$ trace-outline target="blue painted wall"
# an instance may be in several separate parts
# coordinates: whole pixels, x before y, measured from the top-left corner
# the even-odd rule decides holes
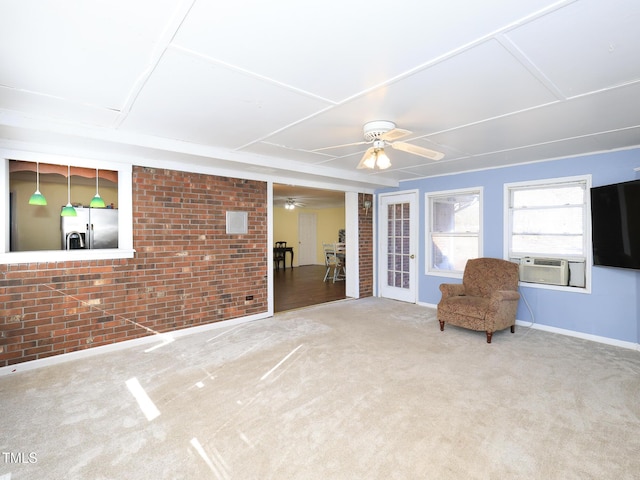
[[[635,149],[531,164],[402,182],[399,188],[379,190],[377,193],[418,189],[420,204],[420,220],[418,294],[420,303],[437,304],[440,298],[439,283],[455,283],[461,280],[439,276],[426,275],[424,267],[425,249],[425,218],[424,199],[425,193],[430,192],[479,186],[484,188],[483,205],[484,234],[483,239],[484,256],[503,258],[504,183],[508,183],[592,174],[592,187],[640,178],[640,172],[633,171],[640,166],[640,149]],[[536,323],[568,330],[634,343],[640,343],[640,271],[596,266],[592,268],[592,289],[590,294],[550,290],[523,286],[521,290],[531,309]],[[531,321],[532,316],[525,302],[521,299],[517,316],[518,320]]]

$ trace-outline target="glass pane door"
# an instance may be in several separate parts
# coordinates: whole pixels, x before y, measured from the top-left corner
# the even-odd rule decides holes
[[[387,244],[387,285],[400,288],[410,288],[410,203],[388,204],[387,231],[388,229]]]
[[[380,195],[379,236],[380,254],[379,273],[380,296],[415,303],[417,299],[415,283],[415,248],[417,208],[417,193],[404,193],[386,196]]]

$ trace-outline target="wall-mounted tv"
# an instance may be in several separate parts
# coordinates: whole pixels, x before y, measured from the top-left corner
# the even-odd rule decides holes
[[[640,269],[640,180],[619,183],[591,188],[591,207],[592,227],[593,261],[594,265],[598,265],[636,269]]]

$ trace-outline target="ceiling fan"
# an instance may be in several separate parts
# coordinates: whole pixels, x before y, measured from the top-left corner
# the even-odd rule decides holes
[[[305,207],[304,203],[297,202],[292,198],[291,197],[286,200],[285,205],[285,209],[289,210],[293,210],[296,207]]]
[[[395,149],[427,158],[433,160],[439,160],[444,157],[443,153],[397,140],[406,137],[413,132],[403,129],[397,128],[394,122],[381,120],[368,122],[363,126],[364,137],[364,141],[342,145],[322,148],[314,151],[372,143],[373,145],[366,150],[357,167],[358,169],[367,168],[373,169],[376,167],[380,169],[385,169],[391,167],[391,162],[384,151],[384,146],[390,146]]]

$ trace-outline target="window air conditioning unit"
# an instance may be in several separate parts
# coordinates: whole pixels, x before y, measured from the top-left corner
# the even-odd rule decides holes
[[[519,271],[520,281],[534,283],[540,283],[554,285],[560,285],[564,286],[568,285],[569,275],[569,264],[568,260],[558,259],[525,257],[520,259]]]

